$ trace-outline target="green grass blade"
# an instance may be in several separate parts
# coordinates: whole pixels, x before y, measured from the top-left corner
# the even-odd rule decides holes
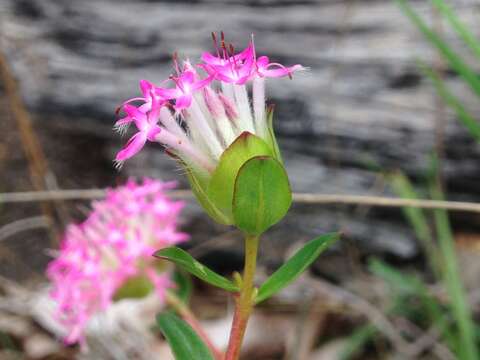
[[[434,243],[426,215],[422,209],[411,207],[403,207],[402,210],[404,215],[408,222],[412,227],[416,235],[424,249],[425,255],[428,259],[430,266],[435,274],[439,274],[438,252]],[[406,199],[420,199],[408,178],[403,173],[398,172],[389,176],[389,182],[397,196]]]
[[[429,77],[436,89],[441,98],[455,111],[460,121],[467,129],[476,141],[480,142],[480,123],[474,118],[457,97],[454,96],[447,88],[443,80],[430,68],[425,64],[420,62],[420,67],[426,76]]]
[[[477,95],[480,96],[480,80],[477,75],[439,36],[435,32],[431,30],[423,20],[414,10],[406,0],[396,0],[397,3],[403,11],[424,35],[428,40],[429,42],[433,44],[449,63],[452,68],[458,73]]]
[[[434,211],[435,222],[439,243],[440,253],[443,261],[445,286],[448,291],[451,301],[451,305],[452,312],[457,324],[461,338],[460,355],[460,359],[473,360],[477,360],[480,358],[476,342],[475,326],[470,308],[468,304],[465,291],[463,286],[458,267],[453,237],[447,212],[441,208]],[[434,183],[431,187],[432,198],[436,200],[443,200],[443,195],[438,185]]]
[[[466,44],[471,50],[480,61],[480,43],[475,37],[469,29],[461,22],[459,18],[454,12],[448,4],[443,0],[432,0],[432,2],[439,11],[448,21],[459,36]]]
[[[445,313],[436,299],[430,294],[428,289],[422,281],[418,277],[405,274],[377,259],[373,259],[369,264],[370,271],[388,283],[403,295],[417,296],[421,301],[429,321],[433,323],[442,334],[446,342],[453,351],[456,348],[457,340],[448,325],[448,314]]]

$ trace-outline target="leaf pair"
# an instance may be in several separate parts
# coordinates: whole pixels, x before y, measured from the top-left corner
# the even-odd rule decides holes
[[[255,302],[257,304],[267,299],[287,286],[297,278],[329,246],[339,238],[339,233],[330,233],[319,237],[309,242],[303,247],[265,281],[259,289]],[[188,324],[171,313],[164,313],[157,316],[157,322],[162,332],[168,341],[177,360],[215,360],[210,351],[200,338]],[[154,254],[158,257],[171,261],[184,270],[212,285],[233,292],[241,291],[233,282],[202,265],[182,249],[175,247],[162,249]]]
[[[319,255],[334,242],[339,238],[339,233],[330,233],[319,237],[309,242],[304,246],[265,281],[260,287],[255,302],[258,303],[267,299],[287,286],[297,278],[308,266],[312,264]],[[171,261],[181,268],[195,276],[212,285],[231,292],[236,292],[240,291],[239,287],[232,281],[216,273],[197,261],[192,256],[182,249],[175,247],[160,249],[154,256]]]

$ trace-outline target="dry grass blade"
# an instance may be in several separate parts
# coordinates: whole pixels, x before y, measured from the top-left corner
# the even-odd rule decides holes
[[[295,203],[306,204],[328,205],[335,204],[358,205],[364,205],[380,207],[413,207],[427,209],[443,209],[453,211],[476,212],[480,212],[480,204],[471,202],[446,201],[440,200],[407,199],[377,196],[352,195],[334,194],[294,193],[293,200]],[[13,203],[32,202],[52,200],[86,200],[97,199],[105,196],[105,190],[101,189],[74,189],[70,190],[35,191],[27,192],[22,192],[0,193],[0,203]],[[170,197],[178,199],[193,199],[193,194],[188,190],[175,190],[170,192]]]

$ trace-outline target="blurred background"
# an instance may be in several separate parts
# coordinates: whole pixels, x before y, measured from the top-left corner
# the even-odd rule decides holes
[[[196,61],[204,50],[212,50],[210,32],[223,30],[239,50],[247,45],[251,33],[255,34],[257,52],[285,65],[302,64],[310,69],[292,79],[272,80],[267,83],[268,103],[275,103],[275,129],[295,193],[372,196],[377,197],[413,197],[474,203],[480,201],[480,153],[478,123],[480,86],[477,74],[480,57],[474,42],[478,39],[480,4],[477,0],[413,1],[402,10],[401,4],[388,0],[171,0],[62,0],[0,0],[0,358],[51,359],[158,359],[161,351],[122,357],[103,344],[92,345],[92,352],[80,355],[76,347],[65,348],[39,319],[30,301],[45,287],[44,269],[67,223],[84,219],[90,198],[101,196],[100,189],[122,183],[129,177],[150,177],[178,181],[180,190],[189,187],[177,164],[164,154],[160,146],[150,144],[118,172],[111,161],[126,140],[112,131],[117,105],[138,94],[138,80],[145,79],[158,83],[172,73],[171,54]],[[313,196],[310,203],[296,202],[285,219],[266,234],[261,244],[259,279],[272,272],[305,241],[325,232],[341,230],[344,238],[318,260],[301,281],[258,309],[249,329],[244,359],[471,359],[461,354],[462,344],[478,343],[480,306],[478,289],[480,242],[479,206],[449,212],[450,225],[445,211],[375,206],[375,202],[342,204]],[[185,247],[215,270],[228,275],[242,267],[242,242],[239,234],[210,220],[192,198],[187,200],[181,227],[192,235]],[[228,331],[232,305],[224,294],[197,283],[191,307],[216,337]],[[59,195],[41,199],[32,194],[11,193],[51,190]],[[438,4],[448,3],[457,15],[454,20]],[[125,350],[125,342],[108,338],[112,347]],[[459,20],[470,37],[458,30]],[[59,190],[73,190],[66,199]],[[444,267],[456,259],[461,266]],[[434,256],[440,257],[439,266],[432,265]],[[462,278],[464,289],[453,286]],[[415,22],[416,13],[425,23]]]

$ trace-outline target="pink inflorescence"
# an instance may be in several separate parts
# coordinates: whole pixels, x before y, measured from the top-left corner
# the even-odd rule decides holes
[[[168,183],[147,179],[141,185],[130,180],[123,186],[108,190],[104,200],[93,202],[91,213],[83,223],[70,225],[67,229],[57,258],[48,265],[47,274],[52,283],[51,296],[57,304],[56,315],[60,323],[64,326],[68,333],[65,340],[68,344],[83,341],[85,327],[92,316],[107,309],[111,304],[115,294],[127,280],[139,276],[149,279],[159,297],[163,299],[166,289],[171,287],[168,273],[158,273],[152,254],[160,248],[178,243],[186,240],[189,236],[177,230],[177,219],[184,203],[170,200],[164,190],[174,187],[174,183]]]
[[[115,127],[122,133],[132,122],[138,130],[114,159],[120,167],[126,160],[140,151],[147,141],[160,143],[187,165],[207,175],[213,172],[223,151],[243,132],[247,131],[262,138],[268,137],[268,127],[265,110],[265,78],[291,76],[294,72],[305,69],[299,64],[288,67],[278,63],[272,63],[267,56],[257,57],[254,44],[253,37],[246,49],[237,54],[231,44],[227,44],[222,33],[220,41],[212,34],[216,51],[214,54],[204,53],[199,64],[192,64],[187,60],[180,66],[175,55],[174,60],[175,73],[159,87],[145,80],[140,81],[141,96],[127,100],[120,108],[126,116],[116,122]],[[249,99],[249,85],[252,89],[252,105]],[[169,83],[169,87],[162,86]],[[136,102],[139,106],[132,106]]]

